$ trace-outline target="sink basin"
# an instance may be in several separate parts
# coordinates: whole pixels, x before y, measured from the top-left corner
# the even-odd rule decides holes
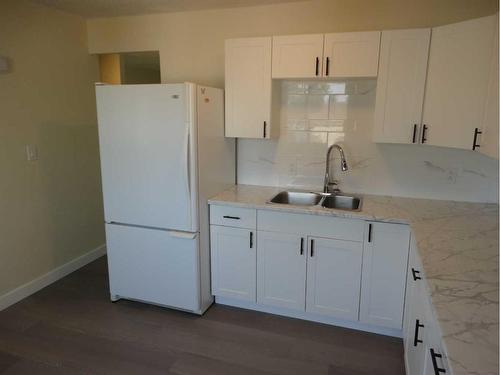
[[[315,206],[320,205],[325,208],[355,211],[359,211],[361,207],[361,198],[357,197],[340,194],[334,195],[326,195],[318,193],[310,192],[282,191],[273,197],[268,203],[285,204],[303,206]]]
[[[340,209],[343,210],[358,211],[360,210],[361,200],[360,198],[352,196],[340,195],[332,195],[324,198],[321,205],[326,208]]]
[[[304,206],[313,206],[319,204],[322,198],[321,194],[306,192],[302,192],[282,191],[273,197],[270,201],[270,203],[286,204]]]

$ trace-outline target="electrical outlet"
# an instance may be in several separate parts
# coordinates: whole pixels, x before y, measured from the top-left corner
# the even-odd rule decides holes
[[[38,153],[38,149],[36,145],[29,144],[27,145],[26,146],[26,156],[28,161],[37,161],[39,158]]]
[[[8,72],[9,68],[9,63],[7,58],[2,56],[0,56],[0,72]]]

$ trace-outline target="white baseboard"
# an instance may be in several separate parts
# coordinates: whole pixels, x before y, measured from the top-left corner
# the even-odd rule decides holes
[[[402,338],[402,330],[390,328],[374,326],[356,321],[348,321],[340,319],[302,311],[297,311],[285,308],[271,307],[257,304],[253,302],[241,301],[236,299],[225,297],[221,297],[215,296],[215,302],[219,304],[242,308],[257,311],[278,315],[316,322],[340,327],[378,334],[400,338]]]
[[[60,279],[106,254],[106,246],[104,244],[54,269],[43,275],[0,296],[0,311],[14,304]]]

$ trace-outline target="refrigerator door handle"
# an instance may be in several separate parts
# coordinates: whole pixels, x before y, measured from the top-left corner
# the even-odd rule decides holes
[[[191,175],[190,156],[190,124],[187,124],[187,135],[186,140],[185,165],[186,177],[187,187],[186,185],[187,189],[188,196],[191,196],[191,178],[190,173]]]
[[[172,237],[180,238],[185,239],[194,239],[197,235],[197,233],[188,232],[176,231],[168,231],[168,234]]]

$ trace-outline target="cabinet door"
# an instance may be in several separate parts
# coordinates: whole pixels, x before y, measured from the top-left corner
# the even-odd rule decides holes
[[[255,231],[244,229],[211,225],[211,263],[212,285],[212,293],[217,296],[236,298],[236,299],[255,302],[256,298],[256,264]]]
[[[424,342],[425,358],[422,366],[424,375],[449,374],[451,373],[449,369],[447,357],[445,352],[440,329],[438,323],[434,317],[431,306],[431,302],[427,293],[425,295],[426,299],[424,304],[426,319],[425,323],[426,327],[423,340]]]
[[[323,46],[324,34],[309,34],[307,35],[279,36],[273,36],[272,67],[272,78],[305,78],[320,77],[322,72]]]
[[[409,335],[405,343],[405,352],[407,371],[407,375],[422,375],[425,360],[426,340],[426,334],[428,331],[428,323],[425,316],[424,305],[426,296],[421,285],[417,284],[415,287],[413,295],[411,318],[409,324]]]
[[[405,359],[406,369],[407,375],[422,375],[425,358],[425,335],[428,328],[426,320],[427,319],[425,306],[426,302],[426,293],[424,283],[421,272],[421,267],[418,260],[416,244],[413,236],[410,241],[410,252],[409,257],[405,307],[405,332],[404,337]]]
[[[417,282],[414,277],[412,270],[417,268],[415,259],[417,250],[416,245],[416,241],[413,235],[410,233],[410,239],[408,267],[407,274],[406,282],[405,301],[404,311],[403,328],[403,337],[406,344],[407,337],[411,336],[411,321],[413,318],[413,310],[414,303],[413,303],[415,294],[414,290]]]
[[[429,59],[423,114],[423,122],[428,129],[423,136],[425,144],[466,149],[472,150],[475,128],[482,122],[486,103],[490,70],[497,16],[493,15],[450,25],[433,28]]]
[[[258,231],[257,262],[257,302],[263,305],[290,308],[303,311],[305,306],[306,251],[305,250],[305,238],[292,234]]]
[[[448,364],[442,350],[436,345],[431,344],[426,348],[425,355],[425,361],[423,374],[426,375],[447,374],[451,373],[448,367]],[[436,364],[433,363],[432,356],[436,356],[435,357]],[[435,340],[434,343],[438,343]],[[444,371],[438,371],[442,369]]]
[[[374,32],[355,32],[326,34],[324,42],[324,51],[323,76],[336,78],[343,77],[376,77],[378,72],[379,51],[380,39],[380,31]]]
[[[431,337],[427,338],[427,342],[428,344],[425,348],[425,360],[423,366],[423,374],[426,375],[447,374],[451,373],[449,369],[448,362],[443,350],[443,346],[441,340],[438,336],[436,331],[428,331]],[[420,375],[421,373],[417,374]]]
[[[409,245],[409,227],[405,225],[381,223],[367,223],[367,235],[364,245],[360,317],[360,321],[379,326],[401,329],[403,316]]]
[[[313,237],[308,238],[307,286],[306,311],[353,321],[358,320],[362,259],[363,245],[359,242],[338,240]]]
[[[383,31],[381,41],[379,74],[377,84],[374,127],[373,142],[388,143],[418,143],[423,101],[428,58],[431,29],[413,29],[411,30],[403,30]]]
[[[493,158],[498,159],[499,157],[499,105],[499,75],[498,34],[495,35],[494,49],[491,66],[488,91],[486,108],[483,122],[481,128],[483,134],[482,134],[477,143],[480,145],[479,150],[482,153]]]
[[[272,40],[270,36],[264,38],[251,38],[226,40],[225,51],[225,136],[230,137],[253,138],[265,138],[269,136],[271,130],[266,128],[264,137],[264,127],[270,127],[271,105],[271,52]]]

